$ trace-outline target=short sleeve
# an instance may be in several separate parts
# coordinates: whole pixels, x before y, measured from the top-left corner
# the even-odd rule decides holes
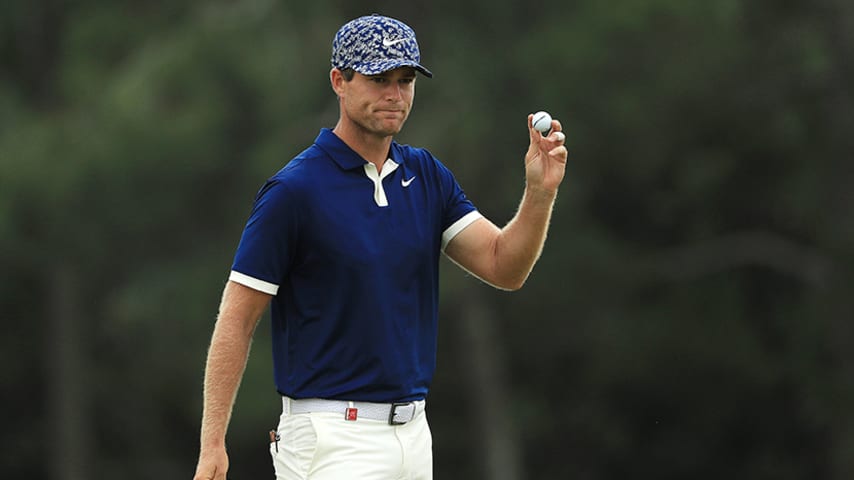
[[[443,191],[444,204],[442,218],[442,238],[441,247],[442,251],[454,237],[472,223],[482,217],[473,204],[467,197],[449,169],[437,161]]]
[[[280,181],[272,180],[266,183],[257,194],[252,211],[243,232],[236,252],[229,279],[249,287],[272,295],[276,294],[291,265],[296,242],[297,222],[297,203],[290,189]]]

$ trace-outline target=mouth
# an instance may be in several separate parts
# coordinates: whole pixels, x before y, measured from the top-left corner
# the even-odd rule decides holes
[[[406,117],[404,112],[400,110],[380,110],[376,112],[376,113],[379,118],[383,120],[388,120],[397,121],[401,120]]]

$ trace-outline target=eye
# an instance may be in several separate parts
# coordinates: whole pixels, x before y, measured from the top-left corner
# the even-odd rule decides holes
[[[414,82],[414,77],[407,77],[409,78],[404,78],[400,80],[401,83],[406,84],[410,84]]]

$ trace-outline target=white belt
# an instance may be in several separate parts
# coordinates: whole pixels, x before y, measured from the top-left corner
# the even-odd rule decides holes
[[[368,419],[385,421],[392,425],[401,425],[410,422],[416,415],[425,409],[425,400],[403,403],[388,403],[354,402],[309,398],[311,399],[292,399],[283,395],[283,414],[302,414],[316,412],[325,412],[340,413],[344,420],[353,421],[360,419]]]

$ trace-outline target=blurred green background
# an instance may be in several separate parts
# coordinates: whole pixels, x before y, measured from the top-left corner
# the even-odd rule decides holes
[[[373,11],[403,19],[415,29],[433,79],[419,79],[415,109],[398,141],[428,148],[450,168],[482,212],[499,225],[510,219],[522,194],[526,114],[545,108],[564,123],[571,157],[543,256],[523,290],[511,294],[493,290],[443,261],[439,367],[429,400],[437,479],[851,479],[854,474],[854,3],[849,0],[748,0],[378,1],[315,1],[7,0],[0,7],[0,293],[3,426],[0,430],[0,475],[5,479],[191,479],[197,458],[203,364],[222,289],[254,195],[263,182],[337,119],[337,104],[328,83],[330,41],[340,24]],[[268,322],[260,325],[228,437],[233,479],[272,478],[266,438],[280,411],[270,368]]]

